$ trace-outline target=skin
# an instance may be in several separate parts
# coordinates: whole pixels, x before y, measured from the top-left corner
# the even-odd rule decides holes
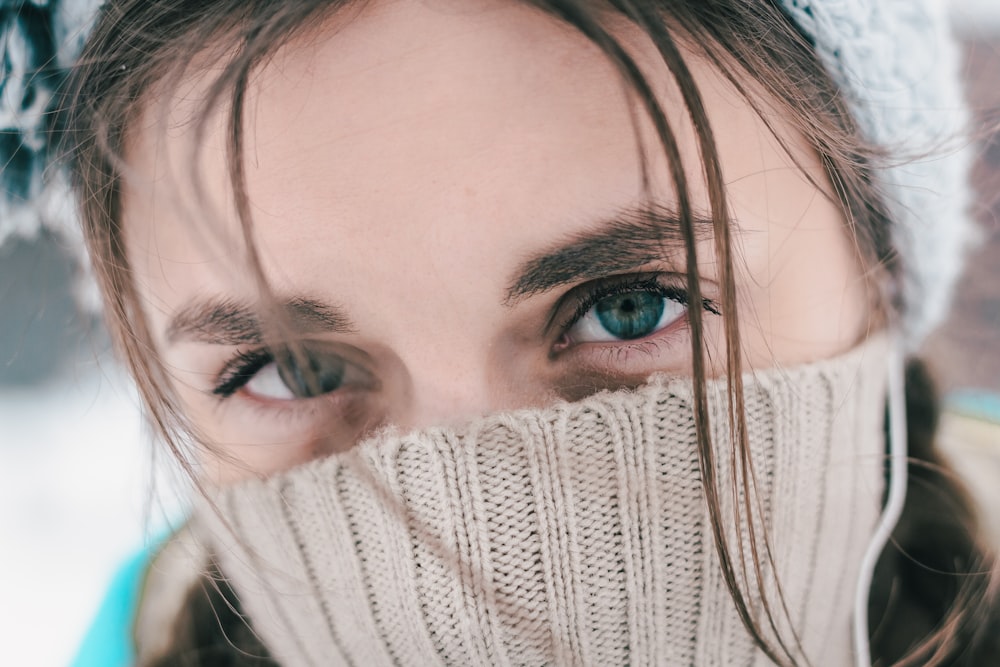
[[[676,319],[641,341],[595,341],[592,328],[559,329],[576,307],[574,297],[601,283],[598,275],[512,299],[511,286],[532,260],[603,229],[616,213],[652,202],[666,211],[677,203],[651,130],[603,54],[572,30],[515,3],[396,2],[379,2],[329,22],[281,49],[253,81],[247,106],[246,167],[254,237],[268,282],[279,299],[299,297],[322,302],[350,321],[340,331],[298,331],[298,337],[322,348],[322,357],[349,360],[345,387],[311,400],[292,399],[271,366],[231,397],[213,396],[218,374],[234,355],[261,346],[221,344],[176,327],[179,314],[198,314],[192,303],[209,298],[254,303],[257,292],[245,264],[224,161],[224,114],[209,116],[205,140],[195,146],[191,121],[211,74],[211,67],[189,72],[178,89],[152,94],[131,133],[127,158],[134,167],[124,191],[124,216],[129,256],[160,355],[200,439],[216,453],[204,455],[205,475],[221,484],[252,474],[268,474],[350,445],[377,425],[392,424],[404,429],[459,423],[481,414],[580,397],[598,389],[637,385],[654,372],[690,373],[690,343],[681,306],[667,302]],[[791,155],[722,76],[688,48],[684,54],[700,88],[715,133],[733,215],[743,359],[751,369],[795,364],[843,353],[866,335],[870,312],[868,290],[843,214],[828,192],[818,159],[801,135],[779,117],[770,119]],[[679,97],[648,43],[625,27],[616,32],[642,64],[680,141],[696,209],[709,211],[691,129]],[[680,246],[668,239],[655,259],[613,275],[654,274],[671,285],[684,285]],[[709,236],[698,245],[705,297],[716,299],[718,273]],[[721,373],[722,318],[705,311],[713,373]],[[639,145],[644,144],[653,185],[647,198],[642,187]]]

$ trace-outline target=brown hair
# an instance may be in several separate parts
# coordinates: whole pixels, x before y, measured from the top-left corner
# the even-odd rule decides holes
[[[702,173],[709,194],[722,292],[718,303],[725,323],[732,437],[732,480],[718,480],[708,425],[702,312],[690,309],[696,423],[704,489],[723,572],[744,623],[766,653],[778,664],[796,664],[796,640],[777,634],[775,616],[785,613],[780,600],[764,600],[764,624],[752,611],[745,579],[760,588],[769,554],[765,535],[755,535],[751,519],[747,544],[729,545],[722,521],[722,494],[730,492],[745,520],[753,515],[752,469],[743,408],[739,335],[726,190],[711,129],[697,87],[677,44],[692,44],[727,77],[767,122],[759,99],[744,82],[747,76],[812,144],[822,161],[868,271],[880,278],[877,308],[891,321],[900,307],[891,291],[900,267],[889,242],[892,221],[871,170],[882,156],[863,142],[844,101],[809,44],[773,0],[705,0],[698,2],[631,0],[530,0],[529,4],[571,26],[595,43],[614,63],[653,122],[668,162],[683,228],[689,300],[701,302],[687,173],[682,164],[676,137],[637,63],[609,31],[608,14],[624,17],[648,34],[681,92],[700,149]],[[251,271],[266,302],[268,291],[251,239],[251,221],[243,171],[242,137],[244,96],[251,72],[282,45],[345,6],[359,4],[342,0],[111,0],[106,6],[67,87],[64,118],[69,156],[82,208],[84,232],[105,301],[111,333],[137,381],[150,419],[173,453],[184,462],[184,435],[192,433],[155,351],[129,267],[121,214],[122,157],[129,125],[154,88],[175,84],[210,43],[226,44],[228,59],[208,90],[203,112],[228,104],[228,164]],[[911,664],[977,664],[956,640],[981,637],[981,628],[998,614],[987,598],[987,578],[975,574],[985,563],[975,544],[971,512],[959,493],[944,475],[929,485],[955,502],[946,524],[954,533],[952,541],[935,539],[918,561],[883,557],[872,598],[875,654],[882,665],[912,653]],[[922,562],[960,562],[948,592],[926,602],[923,622],[908,627],[891,615],[899,600],[881,600],[880,591]],[[982,614],[948,613],[958,603],[981,606]],[[741,577],[742,553],[751,552],[754,571]],[[915,505],[912,492],[903,531]],[[928,446],[925,458],[936,464]]]

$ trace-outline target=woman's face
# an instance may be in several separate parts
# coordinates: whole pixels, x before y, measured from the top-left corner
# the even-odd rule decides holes
[[[516,3],[414,2],[378,2],[339,18],[277,52],[253,80],[247,102],[244,156],[254,240],[267,281],[290,316],[290,336],[303,345],[282,373],[265,345],[254,275],[247,269],[226,166],[224,112],[208,118],[208,133],[196,147],[192,121],[211,72],[191,75],[169,96],[151,94],[146,114],[132,125],[128,157],[135,170],[125,186],[124,217],[129,256],[160,355],[200,436],[229,456],[206,456],[208,474],[219,482],[278,470],[349,445],[381,423],[410,428],[449,424],[491,411],[530,406],[641,382],[653,372],[687,373],[690,367],[689,308],[703,309],[713,373],[721,370],[722,318],[717,315],[719,275],[710,223],[695,222],[705,302],[687,304],[676,198],[651,126],[604,55],[573,30]],[[870,305],[857,254],[838,206],[809,180],[826,184],[817,156],[787,122],[770,118],[789,155],[741,96],[712,67],[686,51],[716,136],[731,212],[744,362],[757,368],[827,357],[850,347],[865,335]],[[678,94],[647,42],[625,28],[615,31],[643,65],[679,138],[697,212],[709,211],[696,145]],[[642,153],[653,185],[643,190]],[[309,383],[295,369],[308,365],[316,372]]]

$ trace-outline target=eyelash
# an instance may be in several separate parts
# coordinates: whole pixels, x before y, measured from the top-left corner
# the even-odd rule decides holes
[[[689,305],[688,291],[676,285],[664,284],[662,277],[645,275],[616,278],[606,278],[576,289],[587,291],[578,298],[578,302],[572,313],[558,328],[563,336],[598,303],[607,298],[623,294],[642,291],[654,293],[683,305]],[[226,363],[218,375],[211,393],[220,399],[227,399],[238,392],[262,369],[275,360],[274,354],[266,348],[262,348],[238,353]],[[710,299],[702,298],[702,308],[708,312],[719,315],[719,310]]]
[[[664,284],[659,276],[630,276],[618,280],[606,278],[595,284],[583,286],[589,290],[580,299],[572,314],[560,326],[560,331],[564,334],[589,312],[599,302],[610,297],[635,292],[651,292],[685,306],[689,305],[689,296],[687,290],[676,285]],[[702,309],[719,316],[720,312],[711,299],[702,298]]]
[[[274,360],[274,356],[267,348],[241,352],[229,360],[218,375],[212,394],[222,399],[229,398],[244,386],[262,369]]]

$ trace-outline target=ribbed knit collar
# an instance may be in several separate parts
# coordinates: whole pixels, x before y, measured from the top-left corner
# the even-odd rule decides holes
[[[723,578],[708,515],[696,441],[690,379],[659,378],[638,390],[599,394],[579,402],[486,417],[458,430],[437,429],[373,439],[342,455],[316,461],[269,479],[222,490],[215,497],[221,516],[203,507],[197,522],[265,643],[283,665],[771,665],[744,627]],[[761,544],[762,580],[755,579],[746,539],[749,520],[736,514],[745,496],[732,497],[733,464],[725,382],[709,382],[708,399],[724,523],[740,589],[749,595],[751,611],[772,643],[776,636],[762,615],[762,588],[786,646],[797,659],[827,666],[850,665],[852,596],[859,563],[879,513],[883,488],[885,340],[878,338],[836,359],[799,367],[758,372],[743,379],[756,495],[751,502],[754,525],[768,530],[768,548]],[[783,602],[775,595],[775,575],[782,582]],[[768,549],[778,569],[766,563]]]

